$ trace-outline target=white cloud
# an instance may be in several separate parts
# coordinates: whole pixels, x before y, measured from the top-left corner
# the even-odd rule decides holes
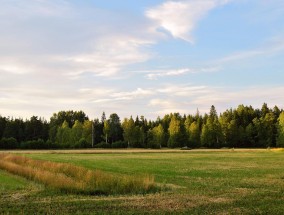
[[[220,70],[220,68],[218,67],[209,67],[207,68],[200,68],[196,69],[192,68],[176,69],[168,69],[158,70],[144,71],[140,71],[140,73],[148,73],[144,76],[148,79],[151,80],[155,80],[159,78],[166,77],[175,76],[179,76],[191,73],[193,74],[196,73],[205,73],[216,72]]]
[[[197,24],[202,18],[208,14],[208,12],[218,6],[225,4],[230,1],[214,0],[206,0],[200,1],[186,0],[184,1],[168,1],[158,6],[151,8],[146,11],[146,16],[151,19],[157,22],[157,28],[161,27],[170,32],[173,37],[182,39],[192,43],[194,42],[193,36],[192,34]]]
[[[158,70],[153,72],[153,71],[145,76],[146,78],[151,80],[156,79],[159,77],[172,76],[177,76],[185,74],[191,71],[189,70],[191,69],[179,69],[177,70]]]
[[[15,65],[11,64],[1,64],[0,67],[0,72],[10,73],[15,74],[23,74],[31,72],[32,71],[27,69],[14,64]]]
[[[182,97],[188,97],[193,96],[197,94],[197,95],[210,93],[208,87],[204,86],[193,86],[189,85],[181,86],[170,85],[159,89],[157,90],[159,93],[166,94],[169,96],[173,96],[173,97],[177,96]]]
[[[149,89],[145,90],[146,89],[137,88],[136,90],[128,92],[120,92],[112,94],[111,97],[118,98],[131,98],[129,99],[137,98],[141,98],[149,96],[154,94],[153,90]]]

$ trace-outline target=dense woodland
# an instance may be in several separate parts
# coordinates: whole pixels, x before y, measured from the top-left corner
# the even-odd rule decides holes
[[[209,114],[200,115],[198,111],[193,115],[182,115],[178,113],[167,114],[162,118],[159,117],[155,120],[147,120],[144,116],[126,118],[122,120],[115,112],[107,118],[104,112],[100,119],[90,120],[88,116],[82,111],[62,111],[53,114],[49,121],[33,116],[28,120],[10,118],[0,116],[0,149],[34,149],[69,148],[123,148],[130,147],[153,148],[169,147],[172,148],[180,147],[197,148],[220,148],[224,147],[251,148],[278,147],[284,147],[284,112],[276,106],[271,110],[265,102],[260,109],[255,109],[251,106],[240,105],[235,109],[230,109],[218,115],[214,106],[211,106]]]

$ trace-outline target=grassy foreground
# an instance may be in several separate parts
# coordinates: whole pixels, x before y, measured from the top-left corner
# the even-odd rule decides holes
[[[31,158],[79,165],[91,170],[98,169],[115,174],[140,175],[154,175],[157,182],[164,184],[171,189],[161,192],[143,195],[123,195],[99,196],[72,194],[64,194],[48,189],[41,185],[7,173],[0,170],[0,213],[20,213],[29,214],[33,213],[52,214],[165,214],[268,214],[283,214],[284,208],[284,150],[262,150],[211,150],[204,151],[200,150],[184,151],[142,151],[137,150],[133,151],[87,151],[83,152],[77,151],[54,151],[50,153],[46,151],[40,151],[30,152],[24,155]]]

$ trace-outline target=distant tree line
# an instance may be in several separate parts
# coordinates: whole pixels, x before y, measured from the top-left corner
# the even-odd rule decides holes
[[[124,148],[128,147],[149,148],[158,148],[165,147],[174,148],[178,147],[201,148],[220,148],[224,147],[249,148],[280,147],[284,147],[284,112],[276,106],[271,110],[265,102],[260,109],[255,109],[251,106],[240,105],[235,109],[229,109],[218,115],[214,106],[212,105],[209,113],[202,115],[198,112],[193,115],[182,115],[179,113],[166,114],[163,118],[158,117],[156,120],[147,120],[144,116],[126,118],[121,121],[118,115],[114,113],[107,118],[104,112],[100,119],[90,120],[86,114],[82,111],[62,111],[53,114],[49,121],[39,117],[33,116],[28,120],[10,118],[0,116],[0,149],[40,149],[63,148]]]

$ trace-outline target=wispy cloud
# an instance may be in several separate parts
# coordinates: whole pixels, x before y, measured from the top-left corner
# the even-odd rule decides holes
[[[151,80],[156,79],[159,77],[172,76],[177,76],[185,74],[191,71],[189,70],[191,69],[180,69],[176,70],[157,70],[153,72],[152,70],[151,73],[147,74],[146,77],[146,78]]]
[[[271,38],[267,41],[264,43],[253,49],[237,52],[228,55],[224,57],[217,60],[215,61],[218,63],[230,63],[230,62],[246,60],[256,57],[261,56],[268,56],[280,53],[284,51],[284,41],[283,43],[284,34],[280,36]]]
[[[202,73],[207,73],[216,72],[220,70],[220,68],[218,67],[207,67],[203,68],[193,68],[175,69],[164,69],[160,70],[142,71],[138,71],[141,73],[146,73],[145,77],[150,80],[156,80],[159,78],[173,76],[179,76],[187,74]]]
[[[164,3],[153,8],[148,9],[146,12],[146,16],[153,20],[157,22],[157,29],[161,27],[171,33],[173,37],[182,39],[192,43],[194,42],[193,34],[193,30],[194,30],[197,24],[203,17],[207,15],[209,11],[221,5],[228,3],[230,1],[214,0],[208,0],[198,1],[186,0],[184,1],[168,1]]]
[[[146,51],[141,51],[142,47],[152,43],[151,41],[144,40],[137,38],[133,36],[121,35],[116,35],[116,36],[101,38],[96,41],[94,45],[94,49],[91,53],[75,55],[76,56],[68,57],[66,60],[80,68],[78,71],[70,73],[71,76],[77,76],[87,71],[92,73],[98,76],[109,76],[117,75],[124,67],[129,65],[146,61],[151,58],[151,53],[147,53]]]
[[[206,94],[210,93],[210,90],[205,86],[199,86],[185,85],[177,86],[173,85],[169,85],[161,88],[157,90],[157,92],[162,94],[166,94],[169,96],[177,97],[175,96],[182,97],[189,97],[202,94]]]
[[[107,96],[104,92],[104,98],[97,99],[92,102],[96,103],[102,103],[115,101],[132,100],[138,100],[146,98],[156,93],[151,89],[146,89],[138,88],[135,90],[131,91],[127,91],[117,92],[107,93]]]
[[[8,1],[5,0],[0,9],[1,19],[0,24],[0,57],[0,70],[13,73],[24,73],[27,71],[45,72],[54,73],[77,78],[86,72],[90,72],[97,76],[113,77],[119,74],[126,66],[138,63],[144,62],[152,57],[152,53],[144,48],[156,42],[154,36],[142,29],[149,27],[146,21],[137,20],[137,26],[121,24],[128,18],[117,14],[112,14],[116,19],[108,19],[109,12],[96,8],[85,8],[86,6],[80,5],[80,10],[85,11],[79,14],[75,4],[67,1],[58,2],[54,0],[46,1],[40,1],[34,0],[28,1],[24,0]],[[138,25],[142,28],[137,30]]]
[[[112,94],[111,97],[118,98],[141,98],[146,97],[150,95],[153,95],[154,91],[150,89],[146,89],[138,88],[136,90],[129,92],[120,92]]]
[[[0,67],[0,72],[3,73],[21,74],[29,73],[32,71],[26,68],[18,67],[20,66],[13,64],[15,65],[11,64],[1,64]]]

